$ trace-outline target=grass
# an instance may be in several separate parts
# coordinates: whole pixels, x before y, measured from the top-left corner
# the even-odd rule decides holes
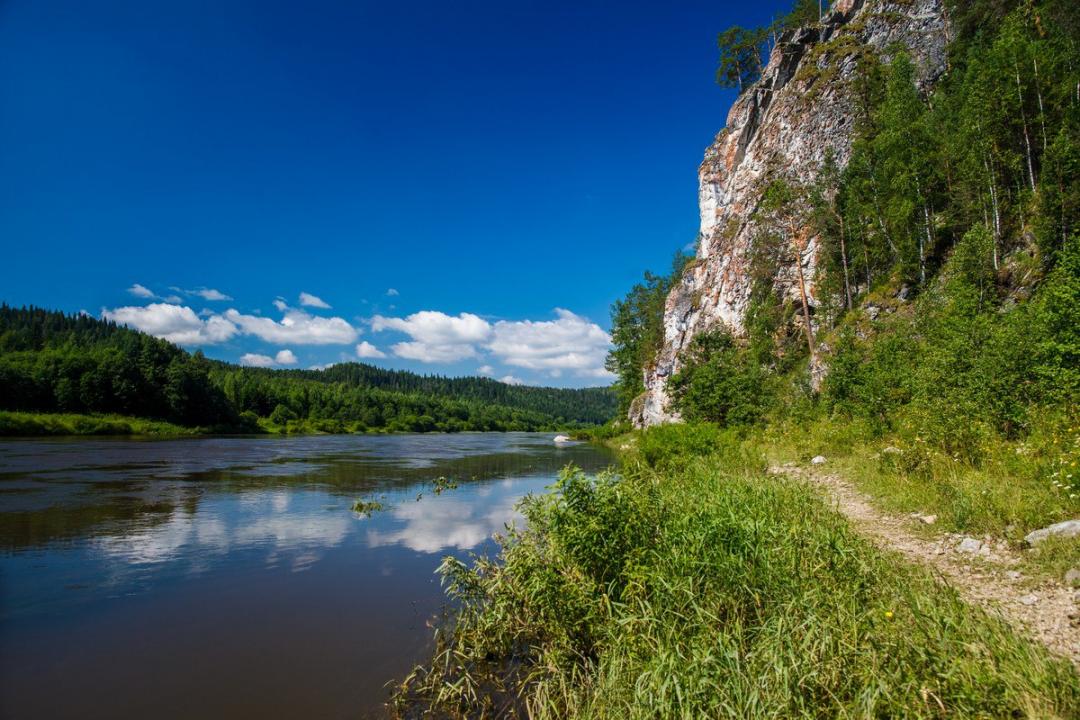
[[[884,509],[899,513],[919,512],[938,516],[933,531],[993,536],[1007,540],[1015,549],[1025,548],[1024,536],[1031,531],[1067,519],[1080,517],[1080,493],[1073,483],[1080,475],[1077,464],[1080,454],[1080,426],[1066,417],[1044,417],[1024,440],[1011,442],[998,439],[981,450],[978,463],[960,461],[917,436],[906,438],[900,434],[873,439],[858,422],[814,421],[796,426],[792,423],[773,425],[749,442],[760,446],[772,462],[796,461],[804,463],[819,453],[828,457],[827,469],[849,480]],[[1029,570],[1055,577],[1080,564],[1080,540],[1047,543],[1023,554]]]
[[[204,429],[184,427],[166,422],[118,415],[100,415],[20,412],[0,411],[0,436],[124,435],[153,436],[175,436],[196,435],[208,432]]]
[[[518,714],[535,718],[862,717],[1075,717],[1080,711],[1080,681],[1071,666],[1018,636],[998,620],[962,603],[951,589],[939,585],[927,574],[875,549],[806,487],[767,475],[765,458],[731,432],[717,433],[711,448],[679,436],[710,431],[668,429],[641,435],[637,444],[651,451],[629,453],[621,473],[590,478],[568,468],[553,494],[524,501],[528,527],[504,538],[498,561],[479,559],[470,567],[448,558],[442,568],[448,591],[460,608],[453,625],[440,630],[435,658],[404,681],[397,698],[399,713],[431,712],[452,717],[491,717]]]

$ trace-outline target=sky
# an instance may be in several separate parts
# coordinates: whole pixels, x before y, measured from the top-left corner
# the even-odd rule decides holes
[[[576,387],[610,383],[602,362],[609,344],[609,307],[649,270],[665,271],[678,249],[694,245],[698,227],[696,170],[705,148],[723,126],[734,94],[715,85],[716,34],[731,24],[761,25],[788,3],[664,2],[418,1],[414,2],[174,0],[0,0],[0,300],[110,318],[223,360],[272,367],[313,367],[355,360],[425,373],[490,376],[507,382]]]

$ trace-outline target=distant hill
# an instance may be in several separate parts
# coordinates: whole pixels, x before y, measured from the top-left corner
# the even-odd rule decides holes
[[[112,322],[33,307],[16,308],[0,304],[0,409],[44,413],[112,413],[216,430],[383,431],[542,430],[603,423],[615,414],[616,400],[610,388],[567,389],[512,386],[483,377],[450,378],[383,369],[359,363],[348,363],[321,370],[280,370],[249,368],[206,359],[201,352],[190,353],[172,344]]]

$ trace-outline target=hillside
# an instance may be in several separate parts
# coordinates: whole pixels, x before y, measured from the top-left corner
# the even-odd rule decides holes
[[[354,363],[311,371],[246,368],[206,359],[200,352],[192,354],[166,342],[110,322],[35,308],[14,308],[0,305],[0,410],[38,413],[113,414],[217,431],[402,431],[541,430],[601,423],[613,416],[615,405],[613,392],[603,388],[576,390],[508,386],[490,379],[429,377]],[[4,431],[10,434],[36,432],[33,419],[8,420]],[[118,425],[83,423],[80,427],[108,433]],[[49,432],[63,432],[53,423]]]

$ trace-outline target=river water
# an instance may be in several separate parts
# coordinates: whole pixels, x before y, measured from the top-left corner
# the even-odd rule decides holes
[[[525,494],[543,492],[568,462],[594,473],[613,462],[604,450],[580,443],[556,447],[548,433],[220,438],[143,441],[110,439],[0,441],[0,718],[352,718],[381,716],[389,681],[401,678],[430,651],[430,621],[446,603],[434,572],[443,556],[494,553],[492,534],[519,520],[514,506]],[[356,498],[381,501],[386,508],[366,518],[351,510]],[[433,481],[443,476],[459,485],[436,495]]]

